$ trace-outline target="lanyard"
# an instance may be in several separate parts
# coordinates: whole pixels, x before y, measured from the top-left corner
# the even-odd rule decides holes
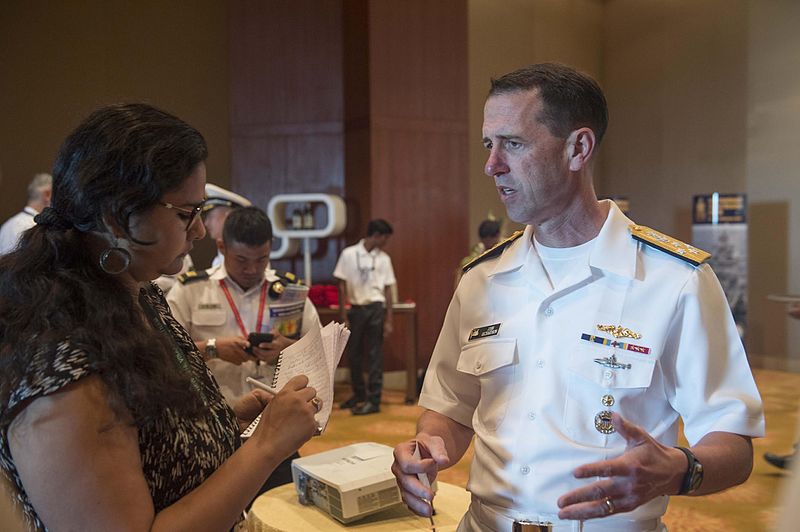
[[[247,337],[248,333],[245,327],[239,311],[229,291],[224,279],[220,279],[219,283],[228,301],[230,307],[232,311],[243,336]],[[262,285],[259,302],[259,307],[255,332],[261,332],[267,289],[267,283],[265,280]]]

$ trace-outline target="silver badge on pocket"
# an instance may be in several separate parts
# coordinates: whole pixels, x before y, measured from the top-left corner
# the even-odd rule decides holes
[[[616,357],[613,353],[610,357],[599,358],[595,358],[594,362],[608,368],[613,369],[631,369],[631,364],[627,364],[618,362]]]

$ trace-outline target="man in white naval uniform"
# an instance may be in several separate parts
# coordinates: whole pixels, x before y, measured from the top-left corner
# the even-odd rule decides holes
[[[307,298],[302,303],[302,320],[299,330],[277,330],[270,319],[270,303],[279,302],[288,285],[298,282],[294,274],[277,272],[268,268],[272,236],[271,223],[265,212],[256,206],[232,209],[225,220],[218,246],[224,258],[223,264],[202,272],[189,272],[181,275],[166,297],[174,316],[186,329],[204,355],[208,366],[214,375],[228,403],[252,389],[245,380],[249,375],[270,382],[274,372],[275,362],[281,350],[292,344],[315,323],[319,324],[319,318],[315,308]],[[259,493],[292,481],[291,460],[300,456],[296,452],[279,465],[265,483]],[[273,341],[251,346],[246,336],[252,332],[271,332],[275,335]]]
[[[301,330],[275,330],[270,320],[270,304],[280,301],[286,286],[298,282],[294,275],[269,269],[269,257],[272,235],[271,223],[263,210],[251,206],[234,210],[226,219],[220,246],[224,259],[223,264],[200,273],[192,272],[183,275],[166,296],[175,317],[186,329],[206,356],[208,365],[217,380],[224,395],[229,402],[250,390],[245,377],[259,375],[263,379],[271,380],[275,361],[280,351],[292,343],[319,320],[316,310],[307,297],[302,304]],[[251,347],[246,337],[250,332],[274,332],[274,341]],[[257,366],[257,360],[263,363]]]
[[[253,204],[245,197],[211,183],[207,183],[205,187],[206,200],[204,206],[202,214],[203,222],[209,238],[216,242],[222,238],[223,227],[228,215],[234,210],[241,207],[247,207]],[[218,247],[218,251],[213,259],[211,266],[216,267],[223,263],[224,258]]]
[[[34,176],[27,188],[27,202],[22,211],[9,218],[0,228],[0,255],[9,253],[15,249],[23,232],[35,225],[34,217],[46,207],[50,205],[50,200],[52,193],[52,175],[45,173],[39,173]]]
[[[437,471],[459,461],[475,435],[475,451],[468,487],[474,498],[458,530],[520,530],[649,531],[666,530],[660,520],[672,495],[704,495],[745,482],[752,468],[752,438],[764,435],[762,404],[727,303],[713,271],[702,263],[708,254],[629,221],[611,201],[597,201],[592,182],[592,159],[608,123],[605,98],[594,80],[563,65],[543,64],[521,69],[493,81],[484,111],[483,140],[489,154],[484,171],[493,179],[510,218],[528,227],[469,264],[449,307],[427,374],[419,403],[427,409],[419,418],[416,439],[396,446],[394,469],[406,504],[419,515],[430,515],[433,493],[418,480],[418,472],[434,478]],[[676,448],[679,418],[683,420],[690,448]],[[420,460],[412,455],[419,446]]]

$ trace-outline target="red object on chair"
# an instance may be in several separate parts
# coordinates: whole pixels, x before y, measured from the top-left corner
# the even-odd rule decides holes
[[[310,287],[308,295],[309,298],[315,306],[320,307],[338,306],[338,289],[336,285],[327,284],[325,285],[314,285]]]

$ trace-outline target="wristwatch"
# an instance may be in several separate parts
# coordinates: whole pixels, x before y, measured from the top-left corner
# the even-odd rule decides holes
[[[216,338],[211,338],[206,340],[205,350],[206,360],[210,360],[218,357],[218,354],[216,346]]]
[[[684,476],[678,495],[689,495],[695,493],[702,483],[704,472],[703,466],[696,457],[689,449],[682,447],[675,447],[685,454],[688,460],[688,468]]]

